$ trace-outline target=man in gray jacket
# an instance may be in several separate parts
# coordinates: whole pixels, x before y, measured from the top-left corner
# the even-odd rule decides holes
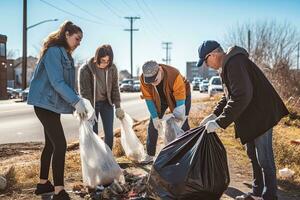
[[[113,53],[112,49],[110,45],[104,45],[99,47],[96,51],[95,56],[88,63],[84,65],[80,68],[79,77],[79,92],[81,96],[89,100],[95,109],[97,120],[100,113],[103,124],[105,136],[105,142],[112,150],[113,142],[113,125],[114,115],[113,110],[114,110],[113,106],[117,107],[115,113],[117,118],[122,119],[124,118],[124,111],[121,109],[120,104],[121,101],[120,96],[118,78],[118,71],[116,67],[113,63]],[[98,134],[98,123],[95,123],[93,129],[96,134]]]
[[[231,48],[225,53],[218,42],[214,41],[204,41],[198,51],[200,59],[197,66],[205,65],[216,70],[219,70],[223,85],[225,94],[218,104],[213,113],[205,118],[200,124],[206,127],[207,133],[214,132],[220,128],[225,129],[234,121],[236,138],[240,138],[241,142],[246,145],[247,153],[252,163],[254,180],[251,193],[237,197],[238,200],[256,200],[260,199],[269,200],[277,200],[276,169],[274,159],[272,144],[272,129],[280,120],[284,116],[289,113],[283,102],[273,87],[256,64],[249,59],[247,51],[241,47],[235,46]]]

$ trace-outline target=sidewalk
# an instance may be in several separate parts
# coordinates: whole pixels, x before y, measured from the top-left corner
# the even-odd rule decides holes
[[[8,99],[6,100],[0,100],[0,104],[12,104],[16,103],[21,102],[21,99]]]

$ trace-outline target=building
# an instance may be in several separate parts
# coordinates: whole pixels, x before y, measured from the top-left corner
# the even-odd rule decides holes
[[[14,88],[15,88],[15,79],[14,64],[14,59],[7,59],[7,87]]]
[[[13,66],[12,64],[13,70],[10,70],[10,73],[15,73],[12,75],[10,74],[9,77],[14,77],[15,82],[14,83],[15,87],[21,87],[22,85],[22,57],[18,58],[13,61]],[[27,86],[29,85],[37,63],[38,59],[38,58],[32,56],[28,56],[30,57],[27,57],[27,76],[26,78],[27,82]]]
[[[7,60],[6,55],[7,47],[6,49],[7,36],[3,35],[0,34],[0,99],[6,99],[8,98],[7,91]]]
[[[186,78],[191,82],[194,78],[195,77],[200,77],[204,79],[209,79],[213,76],[218,75],[218,73],[217,71],[207,67],[197,67],[197,62],[187,62],[186,65]]]

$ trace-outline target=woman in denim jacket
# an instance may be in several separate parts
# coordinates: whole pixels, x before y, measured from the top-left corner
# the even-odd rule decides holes
[[[81,28],[75,25],[71,22],[67,21],[55,32],[50,34],[47,38],[42,47],[40,59],[36,67],[30,86],[28,98],[28,104],[33,105],[35,113],[42,124],[44,129],[45,141],[45,145],[41,155],[40,180],[35,191],[36,195],[54,192],[53,200],[66,200],[70,199],[64,188],[64,172],[66,145],[66,141],[60,118],[60,114],[71,114],[75,109],[81,118],[86,117],[86,109],[81,98],[77,94],[75,90],[75,70],[73,60],[71,54],[80,44],[83,35]],[[52,157],[52,166],[54,187],[48,179],[49,169]]]

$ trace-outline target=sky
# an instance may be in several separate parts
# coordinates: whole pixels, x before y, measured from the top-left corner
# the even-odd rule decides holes
[[[197,61],[198,57],[197,49],[203,41],[211,39],[219,41],[222,45],[229,30],[239,24],[268,20],[275,20],[279,22],[288,22],[294,26],[300,31],[300,1],[294,0],[281,1],[275,0],[200,0],[103,0],[28,0],[28,12],[27,25],[29,26],[48,19],[58,19],[58,21],[52,21],[39,25],[28,30],[28,55],[38,56],[41,45],[48,34],[58,29],[65,20],[69,20],[83,29],[83,40],[72,56],[77,60],[83,60],[84,62],[93,56],[97,47],[103,44],[110,44],[114,52],[114,61],[120,70],[126,69],[130,72],[130,33],[123,30],[130,28],[129,20],[125,19],[126,16],[139,16],[140,18],[134,22],[133,27],[140,30],[133,33],[133,72],[135,76],[139,67],[149,60],[155,60],[162,63],[166,53],[162,46],[162,42],[172,42],[171,57],[171,64],[185,74],[186,62]],[[8,36],[7,49],[14,51],[16,57],[22,56],[22,24],[23,0],[0,0],[0,34]]]

